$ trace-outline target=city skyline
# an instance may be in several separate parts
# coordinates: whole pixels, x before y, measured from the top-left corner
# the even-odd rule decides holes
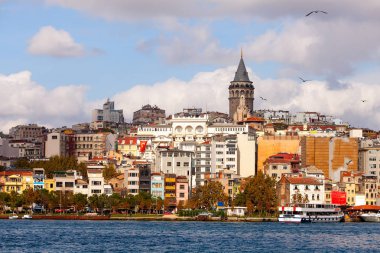
[[[3,35],[0,41],[0,72],[1,98],[4,102],[0,108],[0,130],[7,132],[9,128],[18,124],[35,123],[55,127],[90,121],[91,110],[100,107],[108,97],[115,101],[116,109],[123,109],[126,120],[131,121],[132,113],[145,104],[154,104],[172,114],[185,107],[201,107],[205,110],[228,112],[228,87],[233,78],[239,61],[241,49],[251,79],[255,88],[255,109],[280,109],[294,111],[316,111],[341,118],[354,126],[378,129],[380,121],[379,104],[375,99],[380,95],[379,70],[378,62],[380,49],[377,43],[379,37],[377,11],[379,7],[374,0],[364,6],[356,1],[338,1],[334,4],[327,1],[290,1],[276,5],[263,1],[248,3],[244,1],[194,1],[189,3],[161,1],[156,4],[144,1],[88,1],[35,0],[28,3],[21,1],[0,1],[0,25]],[[329,14],[317,13],[305,17],[311,10],[325,10]],[[299,77],[313,81],[302,82]],[[261,96],[268,100],[257,99]]]

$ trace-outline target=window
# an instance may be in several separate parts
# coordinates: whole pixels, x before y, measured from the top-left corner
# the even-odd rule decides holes
[[[185,189],[185,185],[181,184],[180,187],[181,190],[184,190]]]
[[[276,165],[272,165],[272,169],[275,170],[277,169],[277,166]]]
[[[96,194],[100,194],[101,192],[101,190],[99,189],[93,189],[92,188],[91,193]]]
[[[170,167],[171,166],[171,162],[167,162],[167,166]]]
[[[272,173],[272,176],[273,178],[277,178],[277,173]]]
[[[177,167],[180,167],[180,165],[181,167],[180,162],[178,162],[176,163]]]
[[[180,198],[184,198],[185,197],[185,193],[180,193]]]
[[[59,138],[58,137],[57,135],[53,135],[52,138],[53,139],[55,140]]]
[[[189,162],[184,162],[183,166],[186,167],[188,167],[189,166]]]
[[[65,182],[65,187],[74,187],[74,183],[72,182]]]
[[[56,187],[63,187],[63,182],[56,182]]]
[[[83,189],[87,189],[88,187],[88,185],[83,185],[82,187]]]
[[[96,185],[97,186],[102,185],[101,181],[92,181],[92,183],[91,181],[92,185]]]

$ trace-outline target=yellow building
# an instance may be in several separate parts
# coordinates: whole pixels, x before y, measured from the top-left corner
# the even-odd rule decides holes
[[[54,191],[56,190],[55,187],[55,179],[45,179],[44,182],[44,189],[48,190],[50,193],[50,191]]]
[[[2,191],[8,193],[12,193],[10,192],[14,191],[21,194],[24,190],[29,189],[33,189],[33,173],[30,171],[2,171],[4,172],[0,172],[0,182],[2,182]]]
[[[353,171],[358,171],[358,150],[359,146],[357,138],[339,137],[308,137],[301,137],[301,162],[303,167],[313,165],[321,169],[326,177],[336,180],[339,180],[340,172],[344,170]]]
[[[137,137],[124,137],[126,138],[122,138],[118,139],[118,151],[124,156],[130,156],[135,157],[139,156],[139,147],[137,144]]]
[[[283,153],[298,154],[300,147],[300,138],[297,136],[262,136],[257,138],[258,145],[258,149],[257,170],[264,172],[264,163],[267,158],[271,156],[279,153]]]

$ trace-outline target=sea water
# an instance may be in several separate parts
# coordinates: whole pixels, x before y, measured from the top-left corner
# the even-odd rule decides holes
[[[69,221],[47,220],[0,220],[0,252],[302,252],[380,252],[380,223],[337,223],[285,224],[273,222],[254,223],[244,222],[235,223],[231,222],[187,222],[145,221]]]

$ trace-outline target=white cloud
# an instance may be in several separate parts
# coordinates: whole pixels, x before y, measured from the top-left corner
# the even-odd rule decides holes
[[[377,23],[342,21],[328,22],[317,20],[311,20],[303,19],[295,22],[287,23],[281,31],[268,31],[252,41],[246,44],[248,57],[262,61],[276,61],[300,71],[306,71],[315,75],[321,74],[327,76],[343,76],[352,72],[359,63],[368,61],[379,60],[380,54],[380,47],[378,43],[380,39],[380,31]]]
[[[63,30],[59,30],[51,26],[44,26],[33,36],[29,42],[28,48],[28,52],[35,55],[44,55],[56,57],[73,57],[82,56],[85,54],[85,50],[83,46],[75,42],[74,40],[68,32]]]
[[[264,109],[289,110],[293,112],[304,111],[316,111],[340,118],[358,127],[371,127],[379,130],[380,122],[380,107],[376,99],[380,94],[380,89],[375,89],[378,85],[354,82],[342,83],[340,89],[332,89],[328,83],[319,81],[312,81],[305,84],[288,79],[260,79],[254,74],[250,73],[251,80],[255,83],[255,109]],[[209,72],[201,72],[188,81],[173,79],[151,85],[138,85],[129,90],[114,96],[117,108],[123,108],[127,119],[131,121],[133,111],[140,109],[142,105],[149,103],[154,104],[166,110],[167,115],[178,112],[187,107],[200,107],[209,111],[219,111],[228,113],[228,86],[233,78],[236,67],[228,67]],[[267,97],[267,101],[260,100],[258,96]],[[362,98],[369,101],[365,103],[361,102]]]
[[[60,126],[89,120],[90,111],[85,101],[85,96],[86,88],[83,86],[73,86],[75,85],[62,86],[49,90],[38,84],[31,79],[31,73],[28,71],[21,72],[9,75],[0,75],[0,87],[2,91],[0,94],[0,100],[3,101],[0,105],[0,131],[8,132],[10,126],[19,124],[34,123],[50,126]]]
[[[379,14],[380,6],[377,0],[367,0],[364,5],[362,2],[354,0],[338,0],[334,1],[326,0],[312,0],[308,1],[300,0],[289,0],[285,1],[267,0],[237,0],[233,1],[229,0],[197,0],[193,1],[181,0],[176,1],[168,0],[158,0],[154,1],[146,0],[83,0],[79,1],[75,0],[45,0],[45,4],[56,5],[81,11],[110,20],[125,20],[129,21],[134,20],[159,19],[176,18],[186,18],[223,19],[227,18],[238,19],[270,19],[292,17],[302,17],[311,10],[325,10],[329,12],[328,18],[335,18],[349,17],[355,19],[379,19]]]
[[[156,27],[160,31],[157,37],[145,39],[138,44],[137,48],[143,51],[155,51],[167,62],[174,64],[207,64],[212,63],[229,64],[235,60],[242,45],[247,59],[268,62],[279,62],[282,66],[278,73],[299,73],[326,78],[340,78],[355,71],[358,64],[370,61],[379,61],[380,47],[378,42],[380,38],[380,15],[380,5],[378,0],[369,0],[364,3],[354,0],[313,0],[309,1],[297,0],[280,1],[270,0],[238,0],[234,1],[224,0],[182,1],[160,0],[154,2],[147,0],[111,0],[107,1],[97,0],[44,0],[47,4],[70,8],[110,20],[120,20],[130,22],[142,21]],[[235,23],[238,29],[248,23],[250,28],[267,24],[278,24],[274,30],[269,30],[253,38],[248,32],[234,47],[224,47],[221,42],[225,38],[217,38],[210,27],[214,27],[224,25],[217,23],[222,20]],[[326,10],[328,14],[314,14],[304,17],[310,10]]]
[[[303,84],[290,79],[262,79],[250,71],[249,75],[255,86],[255,109],[264,109],[289,110],[293,112],[304,111],[315,111],[338,117],[358,127],[368,127],[378,130],[380,125],[380,106],[376,99],[380,96],[380,83],[366,83],[355,81],[347,81],[341,82],[338,89],[332,89],[328,83],[323,81],[311,81]],[[70,85],[48,90],[31,79],[31,73],[26,71],[8,75],[0,75],[0,86],[2,90],[0,94],[0,100],[5,102],[0,104],[0,131],[8,132],[9,128],[18,124],[36,123],[50,127],[55,127],[82,122],[89,122],[91,110],[100,107],[104,101],[85,101],[86,90],[84,86],[78,86]],[[124,110],[127,121],[131,121],[133,112],[139,109],[145,104],[154,104],[165,110],[168,115],[189,107],[199,107],[209,111],[218,111],[228,113],[228,87],[235,74],[236,66],[218,69],[211,72],[199,72],[189,82],[173,78],[168,80],[150,85],[137,85],[127,91],[116,94],[113,98],[116,108]],[[262,101],[259,96],[265,97],[268,101]],[[361,102],[362,98],[368,102]]]

